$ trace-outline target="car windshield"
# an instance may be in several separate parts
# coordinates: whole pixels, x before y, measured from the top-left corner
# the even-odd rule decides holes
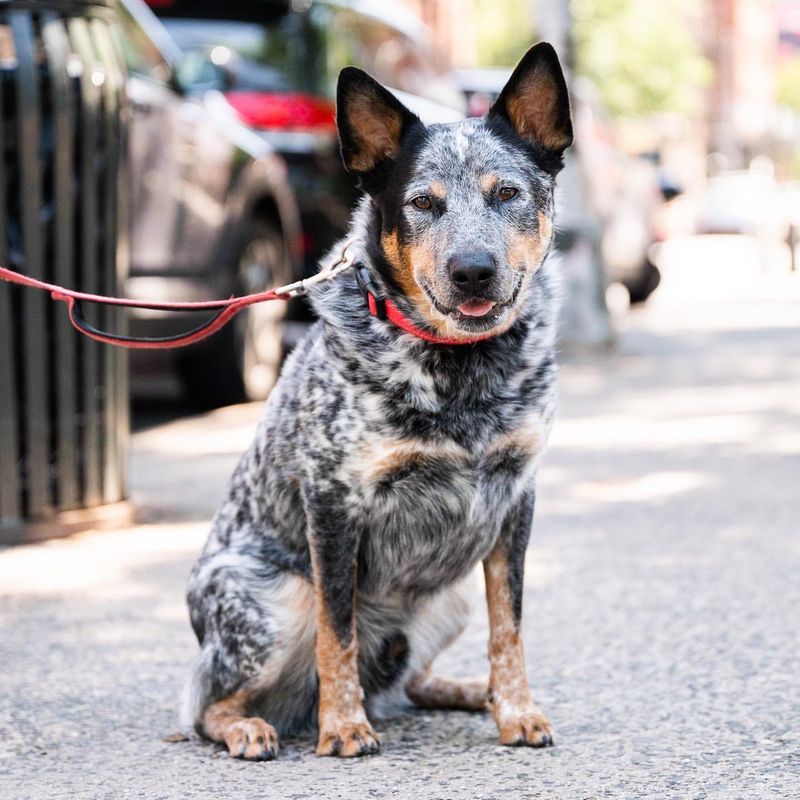
[[[313,67],[306,55],[304,39],[293,18],[289,15],[264,24],[259,22],[209,19],[166,18],[162,21],[181,49],[189,53],[199,51],[213,52],[217,47],[216,58],[226,62],[233,84],[232,88],[243,90],[282,91],[293,90],[316,91],[320,89]]]

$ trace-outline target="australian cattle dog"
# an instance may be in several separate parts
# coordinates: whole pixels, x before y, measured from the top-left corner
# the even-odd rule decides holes
[[[555,179],[572,136],[567,88],[553,47],[542,42],[526,53],[485,118],[426,126],[387,90],[360,69],[344,68],[337,86],[337,122],[344,164],[365,191],[346,240],[356,262],[354,269],[314,289],[311,300],[320,319],[289,358],[268,401],[254,441],[237,466],[202,555],[193,568],[187,590],[191,621],[200,644],[185,702],[185,715],[203,736],[227,746],[230,756],[267,761],[278,753],[278,735],[318,724],[317,754],[346,757],[377,753],[381,741],[367,718],[376,699],[395,691],[421,707],[492,711],[502,744],[540,747],[552,744],[551,728],[528,688],[521,633],[524,557],[532,523],[537,468],[555,412],[555,279],[545,260],[552,242]],[[455,680],[432,674],[432,661],[467,625],[469,603],[464,580],[479,562],[483,563],[490,624],[488,680]]]

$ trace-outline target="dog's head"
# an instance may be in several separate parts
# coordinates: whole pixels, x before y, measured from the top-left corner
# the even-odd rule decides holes
[[[345,168],[356,176],[374,203],[379,268],[391,286],[403,294],[426,322],[447,336],[468,338],[478,332],[502,332],[516,320],[532,276],[546,255],[552,234],[553,184],[572,136],[567,87],[554,49],[542,42],[526,53],[485,118],[427,127],[398,100],[362,70],[350,66],[340,73],[337,92],[337,122]]]

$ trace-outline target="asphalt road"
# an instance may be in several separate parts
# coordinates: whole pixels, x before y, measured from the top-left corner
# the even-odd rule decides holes
[[[561,380],[562,411],[541,473],[537,522],[528,558],[525,628],[530,683],[555,727],[557,747],[543,751],[500,748],[488,716],[412,711],[377,725],[384,742],[382,755],[354,762],[315,758],[310,737],[285,742],[278,762],[253,764],[230,760],[219,748],[199,740],[163,741],[176,731],[177,695],[194,648],[182,600],[184,581],[233,463],[250,436],[259,410],[248,405],[140,431],[134,439],[133,485],[145,524],[135,529],[0,551],[0,798],[385,798],[800,798],[800,275],[763,269],[746,241],[720,239],[672,243],[665,254],[666,280],[647,307],[620,318],[620,345],[613,354],[567,357]],[[441,660],[439,671],[462,676],[486,672],[486,621],[479,590],[473,627]]]

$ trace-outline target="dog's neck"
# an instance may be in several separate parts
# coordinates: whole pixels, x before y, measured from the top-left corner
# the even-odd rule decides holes
[[[489,418],[494,413],[492,404],[523,396],[532,391],[540,391],[542,380],[552,372],[555,334],[555,307],[552,269],[543,269],[534,276],[523,311],[512,326],[501,335],[476,343],[470,347],[437,345],[407,334],[390,321],[379,322],[369,313],[352,271],[347,271],[337,280],[315,286],[310,295],[316,311],[323,323],[322,340],[329,357],[343,377],[368,390],[390,395],[393,414],[422,414],[430,423],[438,425],[446,418],[458,428],[460,414],[467,408],[477,408]],[[363,234],[353,255],[360,261],[366,256]]]

